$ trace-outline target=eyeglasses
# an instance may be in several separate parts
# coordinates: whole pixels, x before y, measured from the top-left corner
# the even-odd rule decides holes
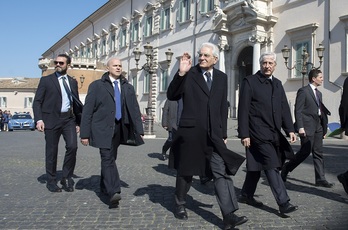
[[[203,56],[207,58],[211,57],[211,55],[209,54],[205,54],[199,53],[198,56],[201,57]]]
[[[66,63],[64,62],[58,61],[54,61],[55,66],[56,65],[59,64],[60,65],[64,65]]]

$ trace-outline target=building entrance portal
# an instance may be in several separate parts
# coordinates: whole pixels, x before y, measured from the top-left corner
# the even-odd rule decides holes
[[[237,64],[238,69],[235,84],[235,92],[236,104],[235,102],[237,109],[232,113],[234,113],[233,117],[237,117],[238,111],[239,94],[240,86],[242,81],[246,76],[254,74],[253,72],[252,74],[253,66],[253,48],[252,46],[248,46],[243,49],[240,53],[238,57]]]

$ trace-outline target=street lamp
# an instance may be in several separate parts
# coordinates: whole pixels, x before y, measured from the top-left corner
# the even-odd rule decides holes
[[[154,61],[154,57],[153,46],[151,46],[148,42],[144,47],[144,53],[146,57],[146,62],[140,69],[139,67],[139,63],[140,57],[142,53],[138,48],[135,48],[133,52],[136,63],[136,69],[137,71],[144,70],[148,73],[150,78],[149,81],[149,89],[148,102],[146,110],[145,124],[144,129],[144,134],[147,135],[154,135],[153,127],[154,125],[154,120],[152,112],[152,81],[153,75],[157,74],[156,73],[156,69],[158,65],[158,62]],[[170,48],[165,53],[168,66],[167,69],[169,68],[172,59],[173,53]],[[162,70],[161,66],[160,67]]]
[[[309,55],[306,49],[307,48],[303,48],[302,57],[302,59],[296,62],[301,61],[302,64],[301,69],[297,69],[296,64],[297,66],[297,63],[293,64],[295,65],[291,67],[288,66],[288,59],[290,55],[290,48],[287,47],[287,45],[284,45],[284,47],[281,51],[284,59],[285,66],[286,66],[288,70],[296,69],[296,70],[301,72],[302,76],[302,86],[304,86],[304,78],[307,73],[307,67],[308,65],[312,65],[312,68],[310,69],[318,69],[321,67],[323,60],[322,61],[324,51],[325,49],[323,45],[321,44],[320,43],[318,48],[316,48],[318,57],[319,59],[319,63],[320,63],[319,67],[314,67],[314,64],[310,62],[308,62]]]

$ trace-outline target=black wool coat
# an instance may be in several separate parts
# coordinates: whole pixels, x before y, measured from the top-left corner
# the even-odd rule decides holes
[[[114,89],[109,77],[109,73],[107,72],[100,79],[93,82],[89,86],[82,115],[82,119],[80,129],[80,138],[88,138],[91,146],[99,148],[110,148],[115,126],[115,115],[116,109],[114,95]],[[121,141],[121,144],[126,144],[128,132],[133,132],[136,137],[142,143],[137,143],[138,146],[143,143],[140,135],[144,134],[140,110],[135,93],[134,88],[125,78],[121,76],[121,84],[122,117],[121,122],[124,136]]]
[[[294,132],[294,128],[288,103],[281,81],[273,77],[272,85],[259,70],[255,75],[247,76],[243,80],[240,92],[238,110],[238,136],[241,138],[251,138],[251,145],[247,152],[247,167],[249,171],[258,171],[280,167],[286,158],[293,159],[294,155],[292,148],[281,132],[282,128],[287,133]]]
[[[209,90],[199,65],[193,67],[185,76],[179,76],[178,71],[175,75],[167,90],[167,98],[170,100],[183,100],[183,109],[181,115],[177,132],[174,138],[169,161],[169,165],[177,170],[179,175],[187,176],[194,175],[205,175],[209,174],[209,161],[213,151],[218,153],[224,159],[226,167],[226,173],[234,175],[245,158],[234,152],[228,149],[223,141],[227,136],[227,75],[217,69],[213,68],[213,78],[211,92]]]

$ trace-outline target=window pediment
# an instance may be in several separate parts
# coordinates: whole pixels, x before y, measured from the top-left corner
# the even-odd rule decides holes
[[[108,31],[103,28],[101,34],[103,36],[104,36],[108,35]]]
[[[128,24],[130,22],[127,18],[123,17],[122,18],[120,24],[120,26],[124,26]]]
[[[163,5],[161,6],[170,6],[172,8],[174,5],[174,1],[172,0],[160,0],[159,3]]]
[[[156,6],[153,4],[149,2],[145,5],[145,7],[143,11],[147,13],[148,13],[156,9]]]
[[[348,15],[343,15],[345,16],[340,16],[339,19],[341,21],[344,23],[345,23],[345,27],[348,28]]]
[[[95,40],[100,39],[100,36],[96,33],[94,33],[94,35],[93,39]]]
[[[319,27],[319,24],[317,23],[312,23],[310,24],[298,27],[292,29],[286,30],[286,33],[290,35],[303,32],[307,32],[308,31],[312,33],[313,32]]]
[[[118,29],[118,26],[116,24],[112,23],[111,22],[109,29],[109,31],[114,31]]]
[[[134,20],[138,19],[142,17],[142,15],[138,10],[134,10],[132,15],[132,19]]]

